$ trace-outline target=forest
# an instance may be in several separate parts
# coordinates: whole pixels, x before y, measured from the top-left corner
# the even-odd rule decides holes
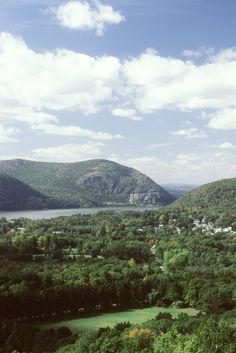
[[[235,260],[236,240],[236,227],[234,215],[226,212],[217,218],[209,214],[195,214],[193,210],[184,213],[177,207],[158,211],[132,212],[101,212],[94,215],[78,215],[47,220],[34,221],[23,219],[8,221],[2,217],[0,221],[0,309],[1,315],[0,332],[2,352],[47,352],[51,351],[72,352],[130,352],[135,350],[133,344],[137,344],[136,352],[164,352],[161,347],[167,347],[165,352],[178,352],[171,345],[182,347],[201,343],[195,341],[199,336],[196,332],[203,330],[203,337],[209,329],[215,330],[217,339],[222,335],[235,335],[235,322],[236,264]],[[141,327],[133,327],[126,323],[120,327],[99,332],[86,346],[87,351],[82,348],[87,336],[75,337],[67,328],[42,330],[37,327],[38,322],[70,315],[75,316],[133,308],[146,307],[155,305],[161,307],[194,308],[200,311],[198,317],[178,319],[162,318]],[[235,347],[229,350],[212,348],[209,352],[235,352]],[[103,348],[104,344],[110,346],[114,340],[115,349]],[[197,352],[196,348],[190,349],[185,352]],[[66,344],[71,344],[70,348],[62,348]],[[123,338],[130,335],[132,339]]]

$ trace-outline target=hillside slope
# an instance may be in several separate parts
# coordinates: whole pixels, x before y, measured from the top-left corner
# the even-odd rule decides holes
[[[0,161],[0,171],[14,177],[30,186],[43,194],[56,199],[63,203],[63,207],[87,207],[98,206],[121,205],[168,205],[176,199],[148,177],[134,169],[126,167],[110,161],[104,160],[91,160],[83,162],[73,163],[54,163],[38,162],[16,159],[18,160]]]
[[[232,178],[230,179],[225,179],[210,183],[202,186],[186,194],[181,198],[176,201],[171,207],[190,208],[197,210],[198,209],[204,210],[204,209],[208,212],[225,212],[229,211],[232,212],[236,212],[236,178]]]
[[[35,209],[51,208],[55,207],[56,203],[48,197],[40,193],[27,185],[16,179],[4,174],[0,174],[0,211]]]

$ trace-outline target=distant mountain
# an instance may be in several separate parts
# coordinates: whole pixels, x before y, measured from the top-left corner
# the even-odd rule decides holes
[[[162,184],[162,187],[177,198],[179,198],[181,197],[188,192],[189,192],[197,188],[198,187],[197,185],[187,184]]]
[[[55,202],[48,197],[35,190],[24,183],[14,178],[4,174],[0,174],[0,210],[2,211],[17,210],[32,209],[55,208]]]
[[[176,201],[171,207],[191,208],[197,210],[206,210],[207,212],[214,211],[215,213],[220,212],[228,211],[232,212],[236,212],[236,177],[231,179],[225,179],[203,185],[196,189],[186,194],[181,198]]]
[[[17,179],[46,196],[57,200],[61,207],[90,207],[116,205],[168,205],[176,199],[171,195],[164,189],[148,177],[134,169],[126,167],[110,161],[104,160],[91,160],[83,162],[73,163],[55,163],[39,162],[17,159],[16,160],[0,161],[0,171]]]

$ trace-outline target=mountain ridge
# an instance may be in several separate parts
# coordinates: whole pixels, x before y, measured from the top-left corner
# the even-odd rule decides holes
[[[47,162],[34,161],[22,159],[8,160],[0,161],[0,170],[6,174],[15,178],[48,197],[55,200],[62,204],[62,208],[75,207],[87,207],[123,205],[168,205],[176,199],[159,185],[155,183],[152,179],[136,170],[105,159],[94,159],[81,162],[69,163]]]

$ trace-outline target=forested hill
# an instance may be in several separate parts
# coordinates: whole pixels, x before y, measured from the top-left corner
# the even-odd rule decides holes
[[[58,199],[60,203],[60,207],[90,207],[116,205],[167,205],[174,201],[176,198],[148,177],[134,169],[126,167],[110,161],[104,160],[91,160],[83,162],[73,163],[54,163],[38,162],[16,159],[16,160],[0,161],[0,171],[12,176],[25,183],[39,192],[50,197]]]
[[[188,193],[174,203],[172,207],[190,208],[194,210],[206,210],[207,212],[216,213],[223,212],[221,213],[232,212],[236,212],[236,178],[232,178],[230,179],[225,179],[210,183],[202,186]]]
[[[0,174],[0,210],[3,211],[15,210],[34,209],[51,208],[55,207],[55,202],[46,196],[35,190],[24,183],[16,179],[4,174]]]

